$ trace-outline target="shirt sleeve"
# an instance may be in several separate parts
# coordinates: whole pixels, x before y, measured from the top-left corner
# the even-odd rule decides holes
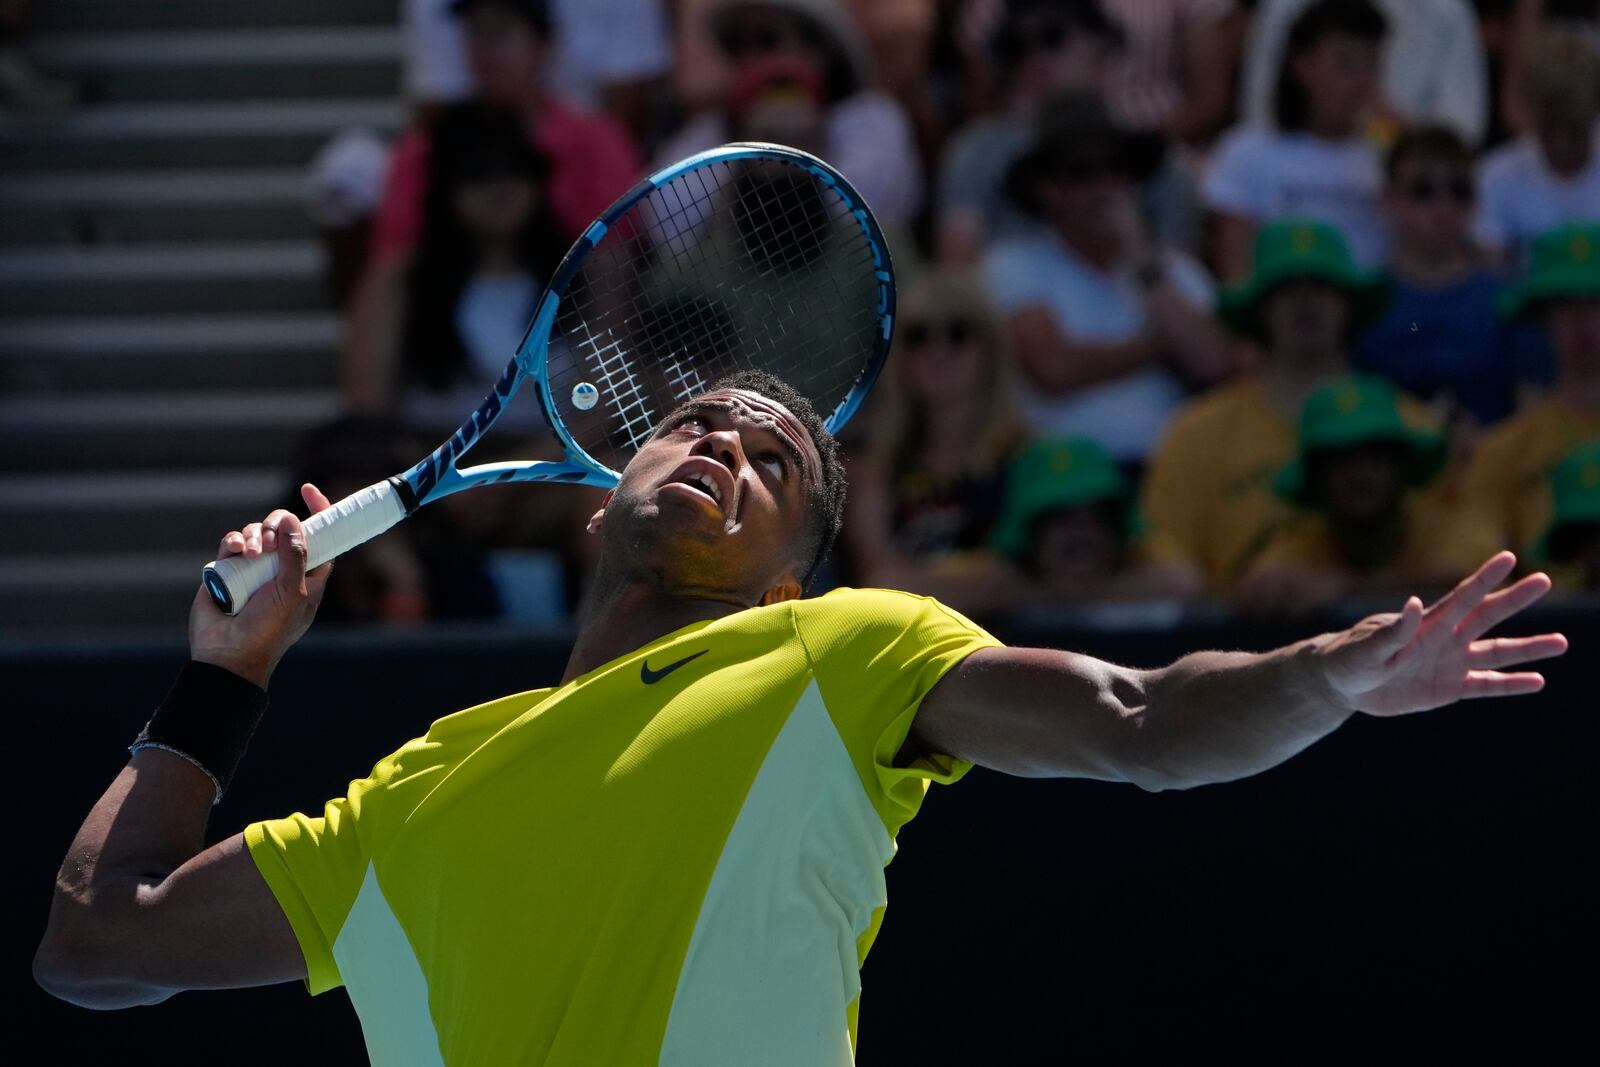
[[[964,775],[973,764],[947,755],[926,755],[906,763],[897,760],[923,698],[947,672],[977,650],[1001,646],[998,640],[958,613],[932,599],[890,590],[839,590],[825,596],[796,603],[796,625],[811,660],[822,698],[868,792],[891,833],[915,815],[931,782],[952,783]]]
[[[378,763],[367,777],[350,783],[345,795],[329,800],[317,818],[297,812],[287,817],[251,823],[243,832],[250,854],[292,927],[307,964],[307,986],[313,996],[343,984],[333,949],[370,867],[380,863],[390,841],[424,797],[467,754],[550,691],[546,690],[512,695],[438,719],[423,737],[414,739]]]
[[[320,818],[296,812],[289,817],[252,823],[243,831],[250,854],[291,925],[307,964],[307,986],[313,996],[344,984],[332,948],[355,900],[372,856],[360,830],[366,800],[382,788],[405,749],[378,764],[367,778],[351,783],[347,795],[327,801]]]

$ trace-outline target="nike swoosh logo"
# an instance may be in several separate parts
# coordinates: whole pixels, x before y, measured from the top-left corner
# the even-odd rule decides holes
[[[694,660],[710,651],[709,649],[704,649],[668,665],[658,670],[653,670],[649,667],[647,659],[641,663],[641,681],[647,685],[655,684],[672,672]]]

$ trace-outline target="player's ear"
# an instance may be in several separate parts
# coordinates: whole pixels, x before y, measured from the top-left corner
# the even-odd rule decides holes
[[[587,532],[593,534],[599,533],[602,527],[605,510],[609,505],[614,494],[614,490],[608,490],[601,504],[600,509],[596,511],[589,521],[586,527]]]
[[[787,571],[779,582],[764,593],[759,603],[763,606],[799,599],[803,591],[800,583],[791,569]]]

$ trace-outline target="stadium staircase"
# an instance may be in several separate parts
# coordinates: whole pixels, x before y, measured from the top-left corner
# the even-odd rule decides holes
[[[333,414],[339,324],[324,282],[321,252],[304,206],[304,165],[331,134],[354,125],[391,133],[403,120],[396,0],[48,0],[40,5],[33,53],[44,67],[82,80],[92,101],[60,118],[0,116],[0,642],[102,627],[167,636],[181,630],[188,600],[219,532],[276,500],[298,434]]]

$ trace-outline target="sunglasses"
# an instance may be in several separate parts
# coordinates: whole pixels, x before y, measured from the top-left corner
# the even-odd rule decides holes
[[[1472,181],[1465,177],[1458,177],[1447,180],[1434,181],[1420,178],[1405,182],[1401,187],[1403,194],[1408,198],[1419,201],[1433,201],[1447,196],[1461,203],[1470,202],[1474,196],[1474,189]]]
[[[957,320],[935,323],[916,322],[904,327],[904,337],[907,344],[913,347],[921,347],[933,341],[941,340],[951,346],[959,346],[972,339],[976,332],[974,326],[969,322]]]

